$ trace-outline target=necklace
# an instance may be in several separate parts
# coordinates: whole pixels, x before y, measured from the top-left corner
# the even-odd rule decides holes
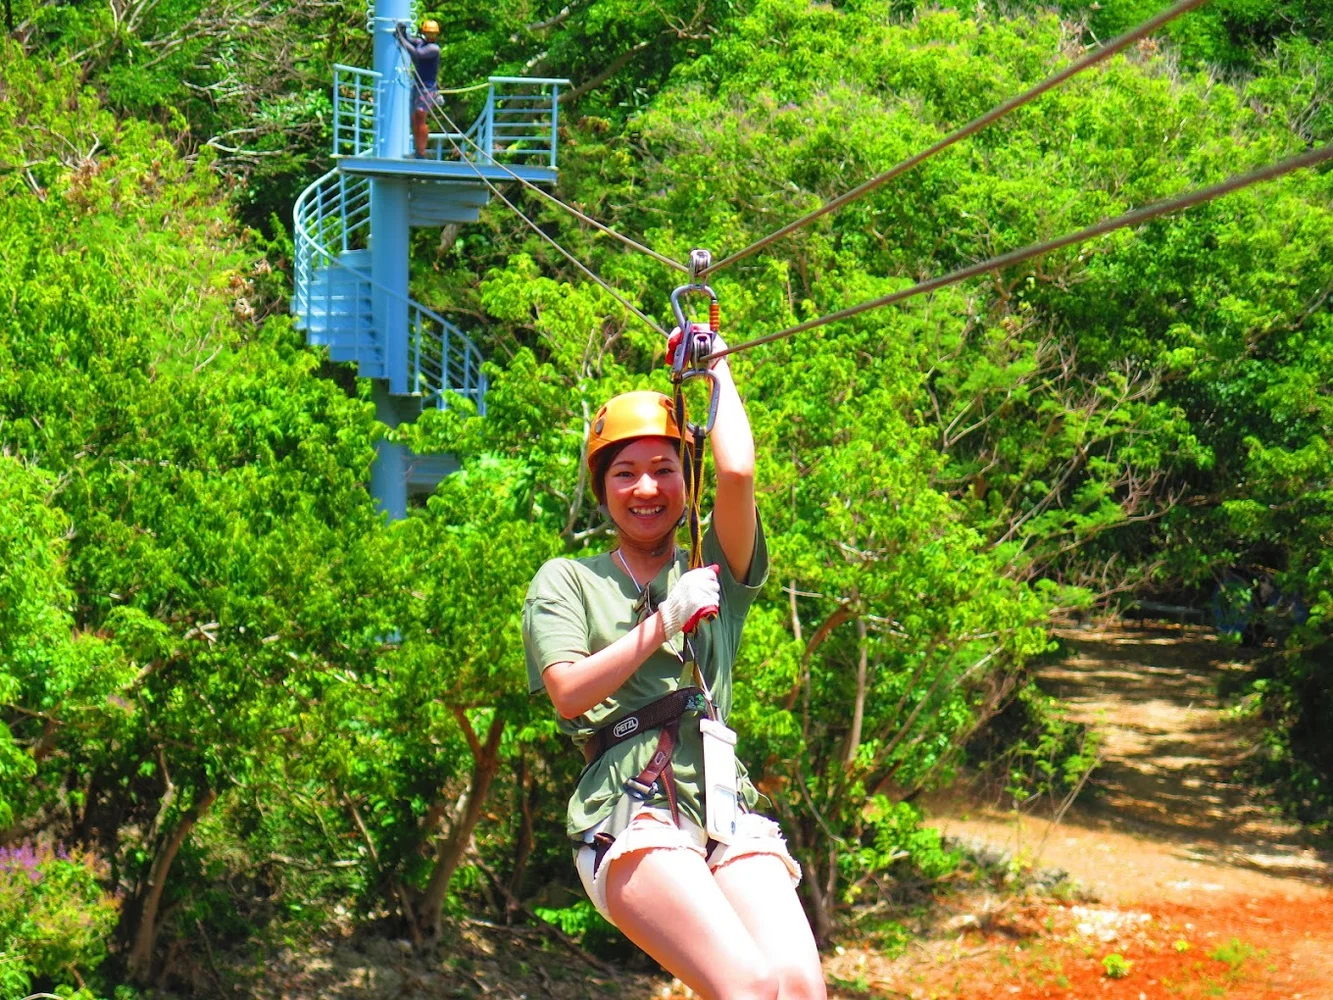
[[[636,617],[640,622],[652,614],[650,587],[640,584],[637,578],[629,566],[620,549],[616,549],[614,553],[624,570],[640,593],[639,599],[635,602],[634,609]]]
[[[638,589],[642,593],[646,590],[639,582],[625,559],[621,550],[617,547],[615,554],[627,574]]]
[[[630,568],[623,554],[622,549],[618,548],[614,550],[614,554],[635,586],[640,590],[641,595],[648,595],[651,583],[651,578],[647,584],[641,584],[634,573]]]
[[[652,605],[650,585],[640,584],[637,578],[629,566],[620,549],[616,549],[614,553],[628,576],[640,592],[640,596],[634,607],[638,621],[644,621],[653,614],[655,610]],[[682,658],[682,653],[676,649],[674,644],[671,640],[667,640],[666,645],[678,658]]]

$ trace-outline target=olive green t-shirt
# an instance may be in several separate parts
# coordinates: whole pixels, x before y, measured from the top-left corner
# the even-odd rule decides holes
[[[544,563],[530,585],[524,606],[523,629],[530,691],[543,691],[542,672],[554,663],[575,661],[597,652],[626,634],[650,613],[645,609],[636,613],[642,595],[618,561],[610,553],[582,558],[557,558]],[[733,705],[732,669],[748,610],[768,574],[768,556],[761,526],[756,527],[755,547],[747,581],[734,579],[711,526],[702,540],[703,563],[719,565],[720,603],[718,617],[697,627],[690,640],[720,718],[725,721]],[[694,683],[692,666],[682,663],[677,654],[684,646],[679,636],[658,648],[614,694],[583,715],[569,720],[557,716],[558,726],[581,748],[597,730],[677,689]],[[653,729],[617,745],[584,770],[568,808],[567,832],[573,840],[611,814],[626,780],[637,776],[647,765],[655,749],[660,731]],[[701,784],[703,751],[695,713],[682,717],[680,741],[672,756],[681,813],[704,825]],[[651,607],[656,609],[687,567],[687,552],[680,550],[649,586]],[[739,787],[747,804],[753,807],[758,794],[743,773]],[[660,781],[657,796],[649,803],[666,805]]]

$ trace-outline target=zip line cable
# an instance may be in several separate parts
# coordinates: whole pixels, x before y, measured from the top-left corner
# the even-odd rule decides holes
[[[1208,0],[1182,0],[1173,6],[1119,36],[1020,94],[1006,101],[920,152],[826,203],[822,206],[721,260],[700,272],[700,279],[740,260],[817,219],[865,195],[961,140],[980,131],[1008,113],[1022,106],[1081,72],[1103,61],[1182,15],[1204,4]]]
[[[477,165],[468,160],[465,152],[454,140],[452,136],[461,133],[456,124],[439,108],[432,108],[437,124],[441,124],[453,132],[445,132],[445,137],[463,162],[467,164],[477,176],[490,190],[499,199],[537,234],[544,239],[587,276],[604,289],[626,309],[656,332],[665,338],[667,334],[665,330],[626,299],[612,286],[575,257],[509,200],[490,179],[485,176]],[[419,84],[421,79],[413,65],[413,73]],[[501,167],[517,179],[522,180],[516,174]],[[493,162],[494,158],[484,154]]]
[[[454,133],[479,152],[491,159],[492,163],[526,188],[530,189],[552,204],[598,230],[620,241],[631,248],[679,271],[688,272],[686,265],[672,259],[611,228],[561,200],[539,186],[527,180],[505,165],[496,161],[472,139],[451,123]],[[450,90],[437,90],[441,94],[455,94],[478,89],[490,84],[480,84],[472,87]],[[413,66],[413,73],[420,83],[420,77]],[[458,148],[451,138],[451,144]]]
[[[965,279],[1001,269],[1095,237],[1203,203],[1256,184],[1333,159],[1333,142],[1247,174],[1237,176],[1212,186],[1199,189],[1137,209],[1070,234],[1019,249],[917,284],[905,289],[712,353],[700,360],[701,364],[747,349],[819,327],[960,282]]]
[[[596,229],[620,241],[629,247],[670,267],[683,272],[688,272],[688,268],[683,264],[668,257],[620,233],[561,200],[539,186],[529,181],[492,157],[485,153],[492,163],[526,188],[533,191],[550,203]],[[481,148],[473,139],[462,133],[454,126],[455,132],[459,134],[463,140],[481,152]],[[451,137],[450,141],[455,149],[460,149]]]
[[[476,175],[489,189],[498,198],[517,216],[537,234],[549,243],[572,264],[605,290],[628,311],[664,338],[668,335],[665,330],[626,299],[611,285],[578,259],[555,239],[544,231],[501,192],[497,186],[481,172],[479,168],[466,158],[466,153],[449,137],[450,144],[459,155],[461,161],[468,164]],[[450,126],[457,130],[450,121]]]

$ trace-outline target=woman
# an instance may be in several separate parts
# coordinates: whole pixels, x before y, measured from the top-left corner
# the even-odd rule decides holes
[[[594,417],[587,445],[592,488],[616,528],[617,546],[606,555],[547,561],[531,584],[523,612],[530,687],[548,691],[565,731],[589,760],[569,805],[567,826],[581,879],[596,908],[649,955],[703,997],[724,1000],[823,998],[825,993],[817,948],[794,889],[800,873],[772,820],[743,811],[725,845],[706,834],[698,702],[672,722],[654,725],[651,706],[685,701],[677,693],[693,683],[692,653],[722,721],[732,706],[731,670],[746,614],[768,572],[768,556],[755,505],[754,443],[745,411],[724,358],[714,365],[720,399],[711,442],[717,481],[715,509],[702,546],[706,567],[686,572],[687,554],[676,546],[676,530],[686,508],[684,471],[678,456],[680,435],[668,397],[652,392],[631,392],[611,399]],[[742,772],[737,792],[751,806],[758,795]]]

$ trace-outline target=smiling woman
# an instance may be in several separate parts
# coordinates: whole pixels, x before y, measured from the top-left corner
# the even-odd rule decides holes
[[[562,727],[588,762],[569,805],[567,826],[579,875],[596,908],[646,952],[704,997],[755,998],[823,997],[825,993],[816,945],[794,889],[801,875],[774,822],[750,811],[758,794],[735,760],[733,733],[724,725],[732,704],[732,668],[749,608],[768,574],[768,555],[754,504],[754,447],[749,422],[725,361],[715,364],[720,400],[710,440],[718,482],[712,523],[702,542],[705,566],[692,571],[674,536],[686,509],[685,470],[680,456],[682,435],[670,400],[659,392],[631,392],[610,399],[594,416],[586,454],[593,490],[616,530],[617,546],[606,555],[547,561],[532,582],[524,608],[524,635],[531,689],[548,691]]]
[[[608,515],[617,526],[623,551],[627,544],[644,548],[648,557],[662,554],[673,541],[672,531],[685,508],[685,481],[676,443],[666,437],[647,437],[631,441],[618,448],[604,464],[608,471],[595,479]]]

